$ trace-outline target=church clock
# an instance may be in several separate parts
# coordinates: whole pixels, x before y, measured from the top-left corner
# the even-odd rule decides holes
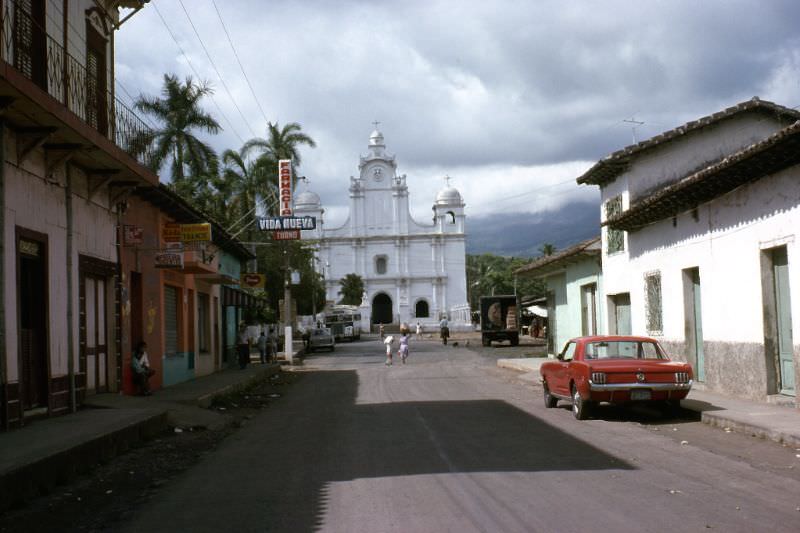
[[[373,178],[376,181],[381,181],[383,177],[383,170],[381,167],[377,167],[372,170]]]

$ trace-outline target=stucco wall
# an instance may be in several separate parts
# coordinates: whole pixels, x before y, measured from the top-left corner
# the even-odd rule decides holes
[[[706,380],[709,389],[731,392],[761,399],[767,392],[762,301],[762,251],[785,244],[788,253],[792,326],[795,344],[800,336],[800,249],[796,243],[800,221],[800,167],[793,167],[740,188],[698,208],[696,213],[688,213],[649,226],[628,235],[629,249],[624,253],[604,258],[605,293],[630,292],[633,333],[646,333],[644,274],[650,271],[660,271],[662,281],[663,339],[678,352],[684,351],[685,336],[683,286],[683,269],[699,268],[700,276]],[[795,348],[795,371],[800,365],[800,355]]]
[[[73,300],[68,300],[67,265],[67,248],[66,175],[63,169],[58,169],[49,182],[44,180],[44,150],[34,150],[21,165],[16,162],[16,144],[13,134],[8,134],[5,154],[12,160],[5,167],[5,190],[4,265],[7,368],[7,380],[14,381],[19,380],[18,354],[16,232],[16,226],[47,235],[48,241],[48,346],[50,363],[49,374],[53,378],[68,374],[68,345],[67,312],[71,303],[73,320],[74,369],[78,369],[79,343],[79,279],[78,256],[85,255],[116,263],[115,232],[116,216],[108,207],[108,191],[100,191],[89,200],[85,176],[75,168],[71,169],[73,222],[72,278]],[[107,307],[109,354],[109,369],[114,367],[113,307]],[[109,284],[107,290],[113,292],[113,284]]]

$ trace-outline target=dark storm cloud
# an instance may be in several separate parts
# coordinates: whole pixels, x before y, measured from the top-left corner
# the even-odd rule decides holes
[[[470,204],[469,191],[479,195],[480,181],[488,176],[515,175],[517,190],[527,187],[525,175],[538,175],[545,168],[555,176],[555,165],[586,165],[632,142],[634,133],[639,140],[757,95],[791,107],[800,104],[799,3],[790,1],[537,2],[375,1],[322,2],[216,0],[267,117],[263,117],[241,75],[210,0],[183,0],[246,118],[242,119],[220,84],[177,2],[154,1],[202,77],[215,83],[215,100],[227,118],[223,134],[211,140],[218,149],[241,146],[241,139],[264,134],[265,121],[296,121],[319,142],[316,150],[305,150],[302,172],[312,178],[312,187],[329,207],[347,205],[347,176],[357,173],[358,155],[365,153],[372,120],[379,119],[389,147],[413,186],[412,201],[428,208],[444,173],[450,173]],[[151,93],[159,91],[162,72],[192,73],[151,5],[120,29],[117,39],[117,75],[129,91]],[[633,131],[624,118],[645,122]]]

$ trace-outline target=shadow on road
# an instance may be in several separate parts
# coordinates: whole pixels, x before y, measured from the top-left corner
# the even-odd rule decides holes
[[[630,469],[636,468],[505,402],[497,400],[355,404],[360,380],[354,371],[307,372],[294,388],[290,402],[258,421],[272,428],[264,437],[263,449],[279,449],[291,443],[291,460],[277,461],[269,467],[269,477],[276,481],[265,485],[258,499],[272,530],[310,531],[318,528],[325,514],[329,484],[357,479],[416,475],[489,472],[519,472]],[[248,486],[252,481],[244,479],[241,485]]]

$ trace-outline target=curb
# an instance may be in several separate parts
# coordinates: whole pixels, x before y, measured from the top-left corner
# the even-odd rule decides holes
[[[206,409],[210,407],[215,398],[244,390],[249,388],[275,374],[281,373],[281,364],[270,364],[264,370],[245,380],[237,383],[228,385],[216,390],[198,397],[196,401],[196,406]]]
[[[127,451],[131,446],[149,439],[167,430],[167,412],[156,412],[141,420],[132,422],[125,426],[67,448],[48,456],[19,466],[0,476],[0,513],[37,496],[52,491],[57,485],[66,483],[74,479],[77,475],[88,472],[94,465],[108,461],[123,452]]]

